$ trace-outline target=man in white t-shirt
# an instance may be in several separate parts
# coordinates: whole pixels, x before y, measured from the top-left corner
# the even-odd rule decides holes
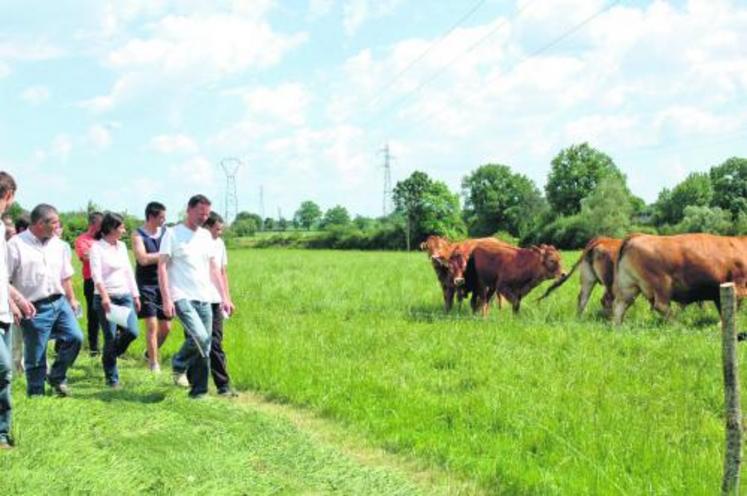
[[[201,227],[210,215],[211,203],[204,195],[196,195],[189,199],[185,221],[167,230],[161,242],[159,255],[158,272],[159,285],[162,296],[164,314],[168,317],[178,316],[185,330],[185,342],[171,361],[175,379],[185,372],[190,385],[190,398],[200,398],[207,393],[208,385],[212,314],[211,307],[213,278],[220,281],[220,271],[216,260],[213,239],[209,232]],[[219,289],[221,300],[221,310],[229,314],[233,312],[233,307],[225,291],[225,286],[221,283]]]

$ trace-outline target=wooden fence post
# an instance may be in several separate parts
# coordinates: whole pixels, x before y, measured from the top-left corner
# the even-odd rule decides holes
[[[724,470],[722,482],[722,495],[738,495],[741,458],[742,428],[740,402],[740,395],[737,352],[736,309],[737,311],[736,295],[734,283],[725,283],[720,286],[720,295],[722,326],[722,350],[726,423],[726,446],[724,462]]]

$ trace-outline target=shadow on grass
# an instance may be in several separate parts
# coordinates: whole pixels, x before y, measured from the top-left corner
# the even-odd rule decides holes
[[[420,305],[414,305],[407,308],[403,309],[403,315],[406,321],[430,323],[459,320],[473,320],[475,317],[467,301],[460,308],[458,304],[455,304],[451,311],[447,314],[442,305],[436,306],[424,304]]]
[[[165,400],[166,394],[163,390],[159,391],[154,391],[143,393],[125,389],[118,390],[106,389],[88,393],[76,394],[76,398],[87,399],[94,399],[108,403],[122,401],[133,402],[147,404],[159,403]]]

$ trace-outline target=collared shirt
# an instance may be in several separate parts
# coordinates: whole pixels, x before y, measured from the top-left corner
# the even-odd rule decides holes
[[[222,238],[218,238],[213,240],[214,257],[220,270],[227,266],[228,261],[225,244]],[[212,289],[212,296],[211,303],[221,303],[222,299],[220,293],[218,281],[211,277]]]
[[[213,239],[209,231],[200,227],[193,231],[183,224],[179,224],[167,230],[161,242],[159,254],[168,256],[167,270],[172,301],[184,299],[202,302],[210,302],[212,298],[212,288],[210,266],[210,261],[215,258]]]
[[[74,271],[62,241],[56,237],[52,237],[43,244],[29,229],[11,239],[8,243],[8,271],[11,284],[27,299],[32,302],[55,295],[61,295],[65,293],[61,281],[72,277]]]
[[[110,295],[123,295],[128,294],[139,297],[139,292],[137,287],[125,244],[119,241],[114,245],[102,239],[95,242],[90,248],[89,255],[92,279],[95,285],[102,284]],[[98,286],[95,286],[95,294],[99,294]]]
[[[9,283],[7,261],[7,244],[5,238],[5,227],[4,223],[0,223],[0,322],[5,323],[12,323],[13,319],[10,311],[9,300],[9,294],[8,285]]]
[[[90,262],[84,258],[86,254],[88,254],[92,244],[96,241],[95,238],[86,231],[75,239],[75,251],[82,264],[82,275],[84,279],[91,279],[91,273]]]

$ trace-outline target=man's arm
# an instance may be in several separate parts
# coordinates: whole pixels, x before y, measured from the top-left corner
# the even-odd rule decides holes
[[[169,287],[169,281],[167,268],[170,256],[160,253],[158,263],[158,277],[163,307],[163,311],[166,317],[173,318],[175,314],[175,307],[170,294]]]
[[[90,245],[87,249],[82,246],[83,244],[80,237],[75,239],[74,245],[75,251],[78,257],[81,262],[85,262],[89,260]]]
[[[159,253],[147,253],[144,243],[141,236],[137,232],[133,232],[131,239],[133,251],[138,264],[142,266],[155,265],[159,263]]]
[[[211,278],[218,283],[218,288],[221,298],[223,311],[230,315],[233,311],[233,305],[230,301],[230,297],[227,293],[225,281],[215,258],[210,258],[210,266]]]
[[[34,317],[36,313],[36,310],[33,304],[26,299],[15,287],[9,284],[9,296],[12,301],[22,313],[23,317],[29,319]]]
[[[75,296],[72,283],[72,276],[62,280],[62,285],[65,295],[71,306],[75,311],[80,305]]]

